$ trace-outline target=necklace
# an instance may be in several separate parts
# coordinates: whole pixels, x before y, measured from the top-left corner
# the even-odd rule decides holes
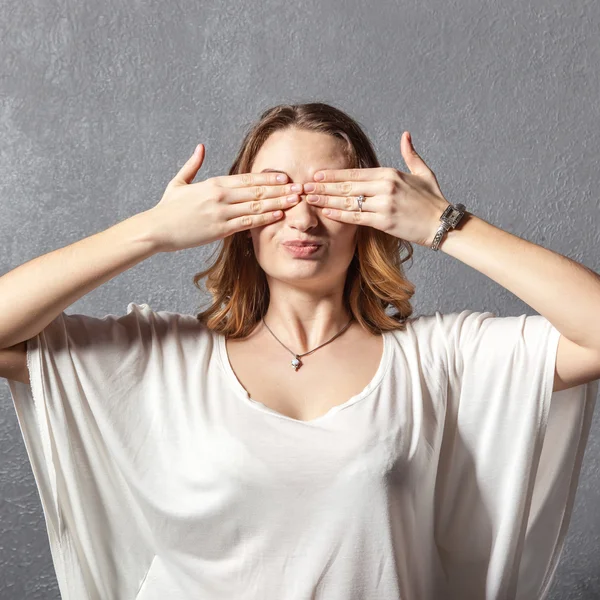
[[[353,317],[352,316],[348,322],[341,331],[331,338],[331,339],[310,351],[302,354],[297,354],[293,352],[278,339],[275,335],[270,329],[266,323],[263,316],[262,321],[268,330],[279,343],[291,353],[294,357],[291,362],[291,366],[297,371],[303,364],[300,360],[301,357],[308,355],[325,345],[331,342],[345,331],[348,327],[352,321]]]

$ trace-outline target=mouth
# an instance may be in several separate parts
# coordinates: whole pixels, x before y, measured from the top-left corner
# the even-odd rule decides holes
[[[312,255],[318,252],[322,246],[321,244],[283,244],[286,250],[296,257],[307,257]]]
[[[304,240],[296,240],[294,241],[284,242],[284,244],[282,245],[289,246],[301,247],[304,246],[314,246],[316,245],[320,247],[321,243],[317,241]]]

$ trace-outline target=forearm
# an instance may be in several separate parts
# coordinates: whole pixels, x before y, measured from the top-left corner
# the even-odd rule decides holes
[[[118,223],[114,226],[69,245],[30,260],[0,277],[0,348],[7,348],[35,336],[71,304],[96,288],[159,251],[152,237],[153,220],[149,211],[145,211]]]
[[[600,350],[600,275],[571,259],[505,231],[472,214],[460,228],[449,231],[440,245],[440,249],[484,274],[514,294],[547,319],[565,337],[582,347]]]

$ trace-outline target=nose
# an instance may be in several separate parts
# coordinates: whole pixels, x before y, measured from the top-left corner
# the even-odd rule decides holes
[[[300,198],[299,202],[284,211],[284,217],[290,226],[295,227],[303,231],[316,226],[318,223],[317,208],[306,201],[306,194],[300,194],[299,198]]]

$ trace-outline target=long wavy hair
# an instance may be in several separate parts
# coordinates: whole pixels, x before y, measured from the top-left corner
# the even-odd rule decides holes
[[[406,328],[405,322],[413,312],[410,300],[416,288],[404,275],[403,263],[410,259],[412,265],[413,248],[411,243],[369,226],[358,226],[356,251],[348,268],[343,293],[343,301],[347,310],[360,325],[376,335],[383,331]],[[210,329],[231,338],[243,338],[251,333],[266,313],[270,298],[267,278],[253,253],[248,253],[250,240],[245,230],[225,237],[215,249],[221,251],[212,265],[194,276],[194,285],[202,290],[199,282],[206,277],[205,287],[212,298],[210,306],[195,316]],[[283,104],[272,107],[263,112],[257,122],[251,126],[229,171],[229,175],[251,172],[256,155],[269,136],[276,131],[292,128],[329,134],[341,141],[348,161],[347,168],[369,168],[381,166],[370,141],[357,121],[341,110],[325,103],[314,102],[301,104]],[[390,316],[385,310],[392,306],[397,311]]]

